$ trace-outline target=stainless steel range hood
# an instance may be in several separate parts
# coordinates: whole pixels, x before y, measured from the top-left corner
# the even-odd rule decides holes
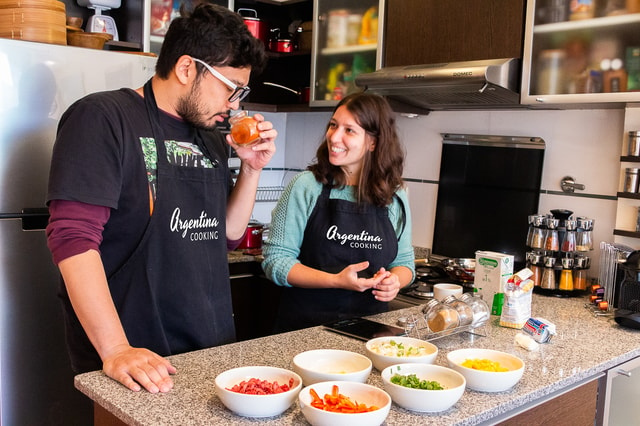
[[[421,65],[415,65],[383,68],[371,73],[360,74],[356,78],[356,85],[367,90],[387,97],[396,110],[408,112],[418,110],[493,109],[521,107],[519,91],[521,68],[519,59],[509,58],[504,59],[487,60]]]

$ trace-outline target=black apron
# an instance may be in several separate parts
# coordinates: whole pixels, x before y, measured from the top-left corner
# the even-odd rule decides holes
[[[226,212],[229,177],[224,155],[211,139],[205,140],[196,132],[197,142],[216,167],[211,168],[181,167],[168,163],[164,133],[159,122],[159,112],[149,80],[144,87],[144,97],[157,149],[157,196],[151,217],[142,239],[126,263],[107,279],[111,294],[129,343],[135,347],[143,347],[165,356],[233,342],[235,338],[226,244]],[[83,332],[77,329],[71,351],[72,363],[76,372],[102,368],[102,363]]]
[[[359,273],[361,277],[370,278],[382,267],[386,267],[396,258],[398,250],[398,241],[386,207],[378,207],[368,204],[359,205],[349,201],[329,198],[331,189],[329,185],[325,185],[309,218],[304,234],[299,256],[300,262],[306,266],[332,273],[339,272],[349,265],[369,260],[369,267]],[[370,315],[388,310],[388,303],[377,301],[370,290],[360,292],[342,289],[307,289],[296,287],[287,287],[283,290],[276,323],[276,331],[281,332],[319,325],[340,319]]]

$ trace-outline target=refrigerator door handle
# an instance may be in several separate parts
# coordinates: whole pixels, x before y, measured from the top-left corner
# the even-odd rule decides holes
[[[48,223],[49,215],[48,208],[44,207],[39,208],[23,208],[21,213],[0,213],[0,219],[21,219],[22,223],[22,230],[44,230]]]

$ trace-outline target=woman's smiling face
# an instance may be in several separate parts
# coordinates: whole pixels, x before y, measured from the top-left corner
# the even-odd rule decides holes
[[[374,149],[374,142],[372,138],[356,121],[353,115],[348,111],[346,106],[340,106],[335,112],[330,120],[326,134],[329,156],[329,160],[333,165],[341,167],[345,172],[349,178],[351,184],[355,184],[350,179],[359,177],[365,154]]]

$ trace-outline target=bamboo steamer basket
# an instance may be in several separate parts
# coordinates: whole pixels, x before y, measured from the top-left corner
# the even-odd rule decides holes
[[[65,45],[67,43],[65,5],[62,1],[54,0],[0,0],[0,37],[21,40]]]

